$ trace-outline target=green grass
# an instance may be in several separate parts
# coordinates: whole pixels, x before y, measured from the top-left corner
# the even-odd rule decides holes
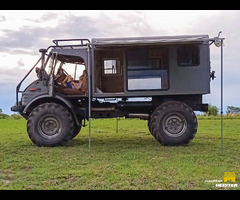
[[[0,120],[0,189],[20,190],[25,189],[63,189],[104,190],[108,189],[113,190],[136,189],[145,190],[149,190],[208,189],[240,189],[240,166],[239,160],[240,150],[240,117],[230,118],[224,119],[224,150],[221,154],[221,145],[220,122],[219,118],[199,117],[198,121],[199,125],[198,133],[194,139],[188,146],[180,147],[165,147],[160,145],[151,135],[148,131],[146,121],[135,119],[119,120],[119,126],[118,133],[116,133],[116,119],[106,119],[92,120],[92,137],[91,150],[89,150],[88,135],[88,127],[83,128],[77,137],[62,147],[48,148],[35,146],[28,137],[26,130],[26,122],[24,119],[16,120],[9,119],[5,120]],[[236,182],[239,186],[236,188],[216,188],[214,183],[206,183],[205,180],[223,180],[224,176],[224,172],[236,172]]]

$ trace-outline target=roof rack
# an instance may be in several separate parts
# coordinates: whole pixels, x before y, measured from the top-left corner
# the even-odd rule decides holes
[[[60,40],[55,40],[51,41],[57,46],[52,46],[50,47],[56,48],[60,48],[62,49],[67,47],[68,48],[74,49],[74,47],[78,47],[87,46],[90,42],[90,40],[88,39],[58,39]],[[79,43],[73,44],[68,44],[62,45],[58,43],[65,42],[71,42],[75,41],[73,42],[78,41],[81,43],[77,44]]]

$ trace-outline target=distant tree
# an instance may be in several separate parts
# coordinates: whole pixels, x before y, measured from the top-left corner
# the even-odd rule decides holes
[[[0,107],[0,119],[4,119],[9,118],[9,115],[2,113],[2,109]]]
[[[6,119],[10,117],[10,116],[6,114],[0,113],[0,119]]]
[[[208,109],[208,111],[204,113],[208,116],[217,116],[219,111],[219,110],[220,109],[215,106],[211,106],[213,105],[209,104]]]
[[[23,117],[19,114],[13,114],[10,116],[12,120],[13,118],[14,120],[18,119],[22,119]]]
[[[240,113],[240,107],[231,106],[227,106],[227,110],[226,113],[229,114],[235,114]]]

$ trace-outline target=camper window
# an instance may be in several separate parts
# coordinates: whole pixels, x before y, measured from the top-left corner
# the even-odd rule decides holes
[[[167,72],[168,74],[167,65],[167,49],[163,47],[154,48],[142,47],[137,48],[132,48],[127,50],[127,88],[129,91],[140,90],[160,90],[168,88],[168,79]]]
[[[199,49],[198,46],[179,46],[177,50],[177,57],[178,65],[181,66],[198,66],[200,63]]]
[[[102,62],[104,62],[103,75],[116,75],[121,74],[121,69],[120,60],[116,59],[106,59]]]

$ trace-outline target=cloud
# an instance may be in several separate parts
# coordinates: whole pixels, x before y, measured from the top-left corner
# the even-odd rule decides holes
[[[25,25],[21,26],[18,30],[13,30],[5,29],[1,30],[4,35],[0,37],[0,52],[11,52],[25,54],[23,53],[29,54],[31,49],[32,52],[36,51],[40,48],[45,48],[51,45],[51,41],[54,39],[65,38],[89,38],[89,37],[97,34],[101,35],[100,30],[95,28],[94,22],[90,17],[82,16],[77,16],[69,15],[58,23],[55,27],[50,28],[38,27],[33,27]],[[50,13],[42,17],[45,21],[52,14]]]
[[[55,28],[51,30],[51,34],[52,38],[65,38],[63,37],[72,38],[89,38],[94,35],[98,35],[98,34],[102,35],[101,30],[96,27],[96,23],[98,23],[91,18],[86,16],[81,16],[67,15],[65,19],[60,22]]]
[[[113,13],[104,12],[99,14],[99,15],[98,19],[93,25],[103,34],[94,36],[95,37],[101,37],[101,35],[105,36],[106,37],[124,37],[133,36],[131,37],[138,36],[155,36],[160,34],[164,34],[163,35],[167,33],[167,31],[161,28],[157,28],[151,25],[146,19],[144,12],[140,11],[126,11],[124,12],[118,12],[113,15],[110,15]]]
[[[0,16],[0,22],[6,21],[7,20],[5,16]]]
[[[23,67],[25,65],[22,61],[21,59],[17,61],[17,63],[19,67]]]
[[[6,84],[17,85],[15,84],[19,83],[22,78],[27,74],[28,70],[19,68],[19,67],[10,68],[4,67],[6,68],[1,67],[0,70],[1,77],[0,81],[0,85],[2,86]]]
[[[0,49],[2,51],[10,51],[13,49],[21,48],[21,49],[25,48],[26,49],[34,47],[37,42],[38,42],[42,35],[41,33],[41,29],[33,28],[26,26],[24,26],[19,29],[21,30],[1,30],[8,36],[0,37],[1,48]]]
[[[166,34],[168,31],[158,28],[152,26],[146,19],[144,12],[138,11],[128,11],[124,12],[117,12],[113,16],[111,12],[99,12],[98,17],[86,16],[77,16],[73,14],[67,14],[46,12],[38,19],[32,19],[26,18],[24,24],[16,30],[8,29],[1,29],[2,35],[0,37],[0,52],[11,52],[25,54],[23,53],[30,54],[30,52],[38,51],[39,48],[45,48],[51,44],[52,39],[75,38],[82,38],[111,37],[140,36]],[[47,23],[49,21],[55,21],[51,27],[46,27],[42,26],[43,23]],[[28,25],[26,21],[31,21],[35,25]]]
[[[32,19],[26,19],[28,20],[35,21],[35,26],[29,26],[25,24],[18,29],[14,30],[5,29],[1,30],[3,34],[0,38],[0,52],[6,52],[18,54],[32,54],[36,55],[39,48],[45,48],[53,44],[50,42],[54,39],[73,38],[88,38],[90,39],[94,37],[117,37],[132,36],[155,35],[159,34],[159,32],[166,33],[166,31],[152,28],[146,20],[144,20],[144,15],[138,12],[129,12],[125,14],[121,13],[116,15],[115,18],[111,18],[108,14],[100,13],[97,19],[90,16],[77,16],[69,14],[57,22],[57,25],[50,28],[40,27],[36,26],[41,20],[42,24],[48,20],[58,19],[58,15],[54,13],[47,13],[38,20]]]

